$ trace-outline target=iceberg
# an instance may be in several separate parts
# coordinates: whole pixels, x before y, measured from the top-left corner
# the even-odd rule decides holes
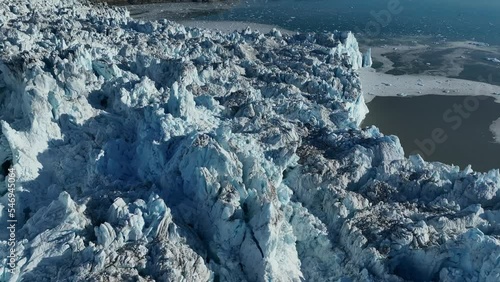
[[[372,56],[372,51],[370,47],[363,55],[362,67],[367,68],[371,67],[373,63]]]
[[[496,58],[488,57],[486,57],[485,60],[490,61],[494,63],[500,63],[500,59]]]
[[[2,164],[0,195],[0,230],[6,230],[8,219],[7,168],[16,170],[16,229],[15,265],[7,264],[9,234],[0,232],[0,276],[7,281],[422,281],[500,281],[500,171],[481,173],[439,163],[427,163],[418,155],[406,159],[398,137],[382,135],[376,127],[359,128],[367,112],[358,71],[366,63],[351,32],[281,34],[277,29],[265,34],[249,29],[228,33],[186,27],[170,21],[143,22],[132,19],[125,9],[73,0],[24,0],[0,3],[0,121],[0,160]]]

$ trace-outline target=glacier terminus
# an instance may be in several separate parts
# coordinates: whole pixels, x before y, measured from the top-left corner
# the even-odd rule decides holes
[[[75,0],[21,0],[0,2],[0,161],[2,165],[0,192],[0,276],[2,281],[426,281],[500,281],[500,170],[483,173],[435,162],[425,162],[418,154],[406,158],[397,136],[385,136],[375,127],[359,127],[367,112],[358,68],[373,64],[369,54],[361,55],[356,38],[349,32],[281,34],[277,29],[265,34],[250,29],[229,33],[187,27],[165,20],[153,22],[133,20],[125,9]],[[14,270],[8,265],[8,169],[16,170],[16,261]]]

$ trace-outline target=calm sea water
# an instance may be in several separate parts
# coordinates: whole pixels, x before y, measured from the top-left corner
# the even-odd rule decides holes
[[[490,124],[500,116],[500,104],[496,103],[492,97],[476,97],[429,95],[415,97],[377,97],[368,104],[370,111],[362,126],[376,124],[384,134],[393,134],[399,137],[407,156],[418,152],[427,161],[440,161],[445,163],[458,165],[463,168],[470,163],[475,170],[484,171],[495,168],[500,168],[500,144],[494,142],[493,135],[489,130]]]
[[[245,21],[276,25],[286,29],[316,32],[338,30],[352,30],[373,37],[385,37],[415,35],[427,35],[447,38],[451,40],[475,40],[495,44],[500,44],[500,1],[496,0],[357,0],[278,0],[271,1],[264,0],[242,1],[230,10],[215,14],[196,17],[196,19]]]

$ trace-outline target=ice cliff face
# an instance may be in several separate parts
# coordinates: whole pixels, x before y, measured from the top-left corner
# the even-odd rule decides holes
[[[169,22],[140,22],[130,19],[125,10],[91,6],[75,1],[34,1],[0,2],[0,117],[1,121],[0,152],[4,183],[8,166],[17,170],[17,270],[11,275],[4,260],[0,269],[2,279],[13,281],[426,281],[500,281],[500,181],[498,169],[484,174],[436,163],[430,164],[415,156],[406,160],[397,137],[383,135],[375,128],[358,128],[367,111],[356,70],[364,62],[352,33],[282,35],[276,31],[265,35],[249,30],[227,34],[188,28]],[[7,228],[6,187],[3,182],[0,219],[0,230]],[[7,258],[7,233],[1,232],[0,258]]]

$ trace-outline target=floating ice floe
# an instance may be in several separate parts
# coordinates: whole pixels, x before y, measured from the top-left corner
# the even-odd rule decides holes
[[[490,58],[488,57],[484,59],[488,60],[486,61],[490,61],[496,63],[500,63],[500,59],[496,58]]]

